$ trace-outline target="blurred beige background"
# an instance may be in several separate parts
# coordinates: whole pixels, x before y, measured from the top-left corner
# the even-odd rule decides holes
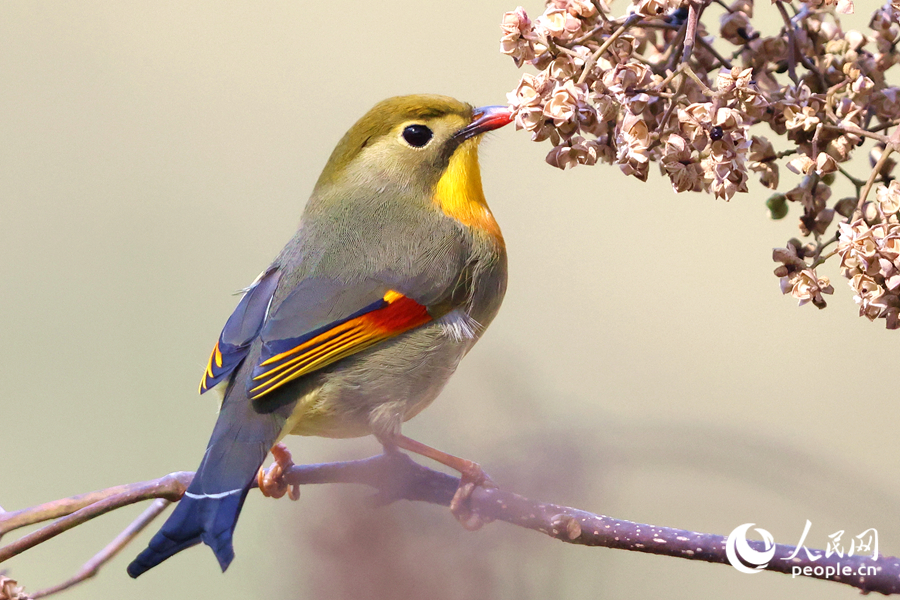
[[[6,0],[0,6],[0,350],[3,384],[0,445],[0,505],[8,511],[80,492],[196,468],[215,418],[215,401],[194,391],[210,350],[237,299],[230,294],[251,282],[293,232],[306,198],[333,145],[356,118],[386,95],[439,92],[480,104],[502,103],[519,78],[511,61],[497,52],[500,15],[515,1],[340,3],[280,2],[39,2]],[[878,528],[882,552],[900,554],[900,446],[895,378],[898,334],[859,319],[844,280],[828,269],[837,290],[826,311],[797,306],[778,291],[770,250],[795,234],[795,213],[779,224],[767,220],[760,186],[726,204],[701,195],[675,195],[654,169],[646,186],[606,166],[561,172],[543,163],[546,147],[507,127],[486,140],[482,155],[485,191],[508,240],[511,282],[502,313],[435,405],[406,426],[410,436],[481,462],[500,485],[533,497],[639,521],[725,534],[746,521],[769,530],[778,542],[796,544],[806,519],[813,521],[807,545],[823,548],[830,533]],[[602,549],[570,547],[501,523],[468,534],[440,507],[403,503],[373,511],[359,488],[326,486],[305,489],[298,504],[250,496],[236,533],[236,560],[224,576],[206,547],[187,551],[133,582],[124,567],[149,538],[148,531],[96,578],[66,596],[77,598],[578,598],[848,598],[856,592],[838,585],[768,574],[748,576],[726,567]],[[32,592],[66,578],[139,513],[136,507],[97,520],[3,565]],[[364,456],[379,450],[373,439],[342,441],[290,439],[297,461],[314,462]],[[525,9],[539,15],[543,3],[532,0]]]

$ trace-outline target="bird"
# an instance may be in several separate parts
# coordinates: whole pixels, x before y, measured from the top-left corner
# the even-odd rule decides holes
[[[174,511],[126,571],[135,578],[184,549],[203,542],[213,550],[223,573],[235,557],[232,538],[241,508],[270,449],[288,434],[342,438],[374,435],[386,450],[404,449],[444,463],[476,485],[489,480],[477,464],[440,451],[403,435],[400,426],[430,404],[497,314],[507,288],[507,246],[483,193],[478,155],[482,135],[512,122],[507,106],[475,107],[446,96],[420,94],[392,97],[378,103],[351,127],[334,148],[301,215],[299,229],[269,266],[246,289],[215,344],[200,383],[200,394],[214,389],[222,395],[218,417],[199,468]]]

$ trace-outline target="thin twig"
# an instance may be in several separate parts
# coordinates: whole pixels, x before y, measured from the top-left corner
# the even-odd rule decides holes
[[[838,253],[838,249],[834,249],[834,250],[824,255],[817,258],[810,266],[810,268],[815,268],[823,263]]]
[[[665,131],[668,121],[675,109],[680,96],[683,92],[687,79],[686,77],[682,76],[680,83],[670,102],[670,103],[662,117],[660,122],[659,129],[660,133]]]
[[[821,132],[823,129],[824,124],[820,122],[817,124],[814,135],[812,139],[812,152],[811,156],[814,160],[818,157],[819,153],[819,144]]]
[[[822,90],[826,90],[828,86],[825,77],[812,61],[803,54],[800,50],[796,35],[797,22],[805,17],[808,13],[808,8],[804,4],[802,9],[793,17],[789,17],[782,3],[782,0],[778,0],[776,4],[781,15],[785,25],[785,29],[789,39],[789,50],[788,65],[789,75],[795,86],[799,81],[796,72],[796,65],[798,61],[808,70],[816,75],[819,80]]]
[[[750,49],[749,46],[749,41],[754,40],[759,37],[759,33],[755,33],[753,37],[750,38],[750,40],[746,41],[738,47],[738,49],[733,52],[731,56],[731,60],[736,60],[741,54]]]
[[[652,70],[653,70],[656,65],[647,57],[640,53],[636,51],[632,50],[631,53],[631,58],[637,61],[642,63]]]
[[[67,580],[57,585],[30,594],[30,598],[34,600],[60,592],[95,576],[99,571],[101,567],[114,557],[126,546],[149,524],[171,504],[169,500],[158,498],[136,519],[127,527],[111,542],[82,566],[78,572]]]
[[[685,37],[688,25],[686,20],[678,29],[675,37],[667,50],[670,53],[666,59],[666,68],[672,70],[676,68],[683,53]]]
[[[665,90],[670,82],[674,79],[674,77],[680,73],[680,68],[676,68],[676,69],[670,72],[660,83],[657,87],[659,91]]]
[[[163,498],[173,501],[179,500],[194,474],[180,471],[156,480],[123,486],[128,490],[109,494],[105,498],[75,511],[7,545],[0,548],[0,563],[5,561],[76,526],[80,525],[96,517],[121,507],[145,500],[157,498]],[[25,509],[32,517],[31,524],[47,520],[46,514],[57,511],[54,505],[72,500],[67,499],[54,503],[49,503],[33,509]]]
[[[900,119],[893,119],[895,120],[888,121],[872,127],[868,129],[871,132],[876,132],[880,131],[896,126],[900,125]]]
[[[679,31],[684,29],[684,25],[674,25],[670,23],[655,21],[645,21],[635,25],[634,27],[638,28],[651,29],[662,29],[675,31]]]
[[[730,14],[736,12],[730,8],[723,0],[715,0],[715,2],[724,8]]]
[[[788,69],[789,77],[795,85],[799,82],[796,73],[797,51],[796,40],[793,25],[790,17],[782,4],[781,0],[777,0],[775,4],[780,13],[785,24],[785,29],[788,36],[789,55],[788,58]]]
[[[697,41],[719,61],[721,65],[729,70],[733,68],[732,64],[729,60],[725,58],[710,44],[701,36],[697,38]]]
[[[882,169],[888,158],[894,150],[893,146],[888,143],[884,149],[879,159],[872,170],[866,183],[860,194],[857,206],[854,212],[854,217],[859,218],[862,214],[863,206],[870,191],[875,181]]]
[[[714,98],[718,97],[718,93],[710,89],[696,74],[686,63],[682,63],[682,71],[686,74],[692,79],[700,86],[703,93],[710,98]]]
[[[848,123],[840,123],[838,124],[824,124],[824,128],[869,138],[874,139],[885,145],[889,145],[889,137],[884,135],[867,130]]]
[[[557,45],[556,49],[560,52],[569,56],[575,59],[582,59],[583,57],[582,55],[574,51],[567,47],[561,45]]]
[[[697,29],[702,13],[709,4],[710,0],[690,0],[689,5],[689,11],[687,19],[687,25],[684,40],[684,47],[681,59],[681,63],[687,63],[691,57],[697,37]]]
[[[812,262],[809,268],[815,268],[826,261],[830,257],[837,253],[837,249],[823,256],[822,255],[822,251],[830,245],[837,242],[840,234],[836,233],[825,242],[820,243],[817,249]]]
[[[573,40],[565,46],[571,48],[571,46],[578,45],[592,38],[592,37],[606,28],[606,23],[602,23],[595,27],[587,33]],[[559,45],[560,47],[564,46]]]
[[[756,162],[762,163],[766,163],[770,162],[789,156],[799,153],[799,149],[793,148],[795,149],[788,149],[777,153],[773,156],[764,158]]]
[[[834,112],[833,106],[834,100],[834,95],[850,82],[850,78],[845,78],[845,79],[831,87],[826,91],[825,108],[826,116],[836,122],[840,121]]]
[[[160,481],[156,480],[150,482],[122,485],[57,500],[21,510],[0,513],[0,536],[16,529],[65,516],[99,501]]]
[[[624,23],[613,33],[607,39],[588,59],[584,65],[582,73],[577,83],[580,85],[584,83],[588,76],[590,71],[605,51],[610,47],[613,42],[633,25],[642,20],[642,16],[636,13],[628,17]]]
[[[714,47],[701,36],[697,36],[696,41],[712,54],[725,68],[732,69],[732,63],[721,55]],[[660,29],[676,31],[682,31],[685,26],[678,26],[667,23],[657,22],[642,22],[634,27],[653,29]],[[671,49],[674,44],[673,40],[673,45],[669,45]]]
[[[856,190],[858,196],[862,188],[865,184],[865,181],[857,178],[851,174],[838,164],[838,169],[840,173],[846,177],[853,184]]]
[[[794,33],[794,41],[797,51],[796,58],[800,61],[803,66],[816,75],[823,91],[829,87],[823,74],[816,66],[804,53],[800,52],[799,44],[797,43],[796,34]],[[795,11],[795,15],[789,19],[790,31],[795,32],[798,26],[799,22],[806,18],[810,13],[808,4],[803,4],[799,10],[792,5]]]
[[[604,22],[608,22],[609,20],[604,11],[603,4],[598,0],[592,0],[592,2],[597,11],[598,15]]]

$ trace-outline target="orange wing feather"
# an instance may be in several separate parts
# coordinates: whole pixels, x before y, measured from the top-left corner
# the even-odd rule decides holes
[[[253,381],[258,384],[249,391],[250,398],[255,400],[295,379],[312,372],[378,343],[396,336],[428,322],[432,319],[425,306],[393,290],[384,295],[382,307],[344,321],[336,323],[325,331],[289,349],[263,361],[254,372]]]

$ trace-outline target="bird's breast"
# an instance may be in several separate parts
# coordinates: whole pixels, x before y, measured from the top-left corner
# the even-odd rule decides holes
[[[453,154],[446,169],[436,185],[434,197],[434,202],[439,206],[443,213],[468,227],[476,229],[489,235],[497,243],[502,246],[503,240],[499,226],[488,206],[483,191],[478,160],[478,140],[474,138],[463,143]]]

